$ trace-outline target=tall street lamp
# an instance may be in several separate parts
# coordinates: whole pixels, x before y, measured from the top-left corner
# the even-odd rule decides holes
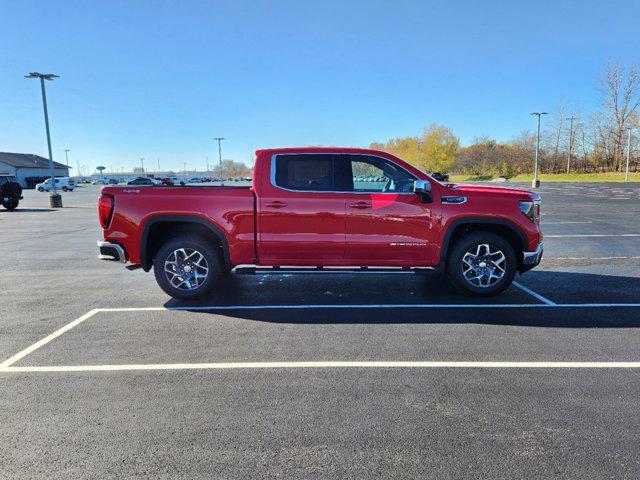
[[[219,149],[219,159],[220,173],[221,178],[222,176],[222,165],[221,146],[221,141],[226,139],[223,137],[214,137],[214,140],[217,140]]]
[[[625,181],[626,182],[628,182],[629,175],[630,159],[631,137],[631,129],[629,126],[627,129],[627,145],[626,160]]]
[[[537,127],[536,148],[535,155],[534,178],[532,181],[532,188],[539,188],[540,182],[538,178],[539,162],[539,156],[540,134],[540,128],[541,116],[549,113],[547,112],[534,112],[530,115],[537,115]]]
[[[53,74],[43,74],[36,72],[30,72],[24,77],[33,79],[37,78],[40,80],[42,97],[44,112],[46,132],[48,148],[50,169],[50,174],[52,186],[52,192],[49,198],[51,208],[52,207],[62,207],[62,198],[56,191],[54,166],[53,159],[48,114],[45,85],[44,80],[52,81],[60,76]]]
[[[578,117],[572,116],[565,118],[569,120],[570,120],[569,144],[568,146],[567,161],[566,173],[569,174],[570,172],[570,166],[573,144],[573,126],[574,120]]]
[[[420,140],[418,140],[417,143],[417,167],[419,170],[420,166],[420,154],[421,144],[424,143]],[[426,167],[425,170],[426,172]]]

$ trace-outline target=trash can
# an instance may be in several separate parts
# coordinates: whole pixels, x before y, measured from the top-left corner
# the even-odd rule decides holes
[[[49,201],[51,209],[52,208],[59,208],[63,207],[62,201],[62,197],[60,194],[56,193],[57,194],[51,194],[49,197]]]

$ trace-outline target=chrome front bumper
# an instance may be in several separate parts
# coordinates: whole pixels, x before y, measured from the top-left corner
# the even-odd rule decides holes
[[[124,263],[127,261],[125,252],[123,248],[118,244],[104,241],[98,241],[97,244],[99,248],[99,254],[98,258],[102,260],[113,261]]]
[[[543,244],[544,243],[540,242],[537,247],[535,251],[530,251],[532,252],[527,251],[523,252],[523,256],[522,265],[521,271],[525,271],[530,269],[536,266],[540,263],[543,252]]]

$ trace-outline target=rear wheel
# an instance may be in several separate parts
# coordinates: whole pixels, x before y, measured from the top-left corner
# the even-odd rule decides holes
[[[44,192],[44,188],[42,187],[38,187],[38,191],[40,192]]]
[[[467,235],[455,243],[447,264],[447,273],[450,281],[457,289],[475,296],[490,296],[495,295],[503,291],[512,283],[518,268],[516,255],[511,245],[504,238],[489,232],[478,232]]]
[[[68,187],[64,186],[62,187],[62,191],[66,192],[68,191]]]
[[[17,208],[19,203],[19,198],[12,196],[11,196],[4,200],[3,199],[2,204],[5,209],[9,210],[13,210]]]
[[[224,272],[224,264],[219,253],[219,247],[212,242],[202,237],[194,235],[181,235],[166,242],[158,251],[154,259],[154,272],[157,283],[166,293],[176,299],[189,300],[203,297],[208,294]]]

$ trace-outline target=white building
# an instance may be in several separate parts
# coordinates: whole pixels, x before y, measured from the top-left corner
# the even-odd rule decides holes
[[[19,184],[24,188],[32,188],[38,183],[50,177],[50,171],[49,160],[37,155],[31,154],[0,152],[0,175],[6,175],[15,176]],[[69,177],[69,166],[54,162],[54,174],[58,177]]]

